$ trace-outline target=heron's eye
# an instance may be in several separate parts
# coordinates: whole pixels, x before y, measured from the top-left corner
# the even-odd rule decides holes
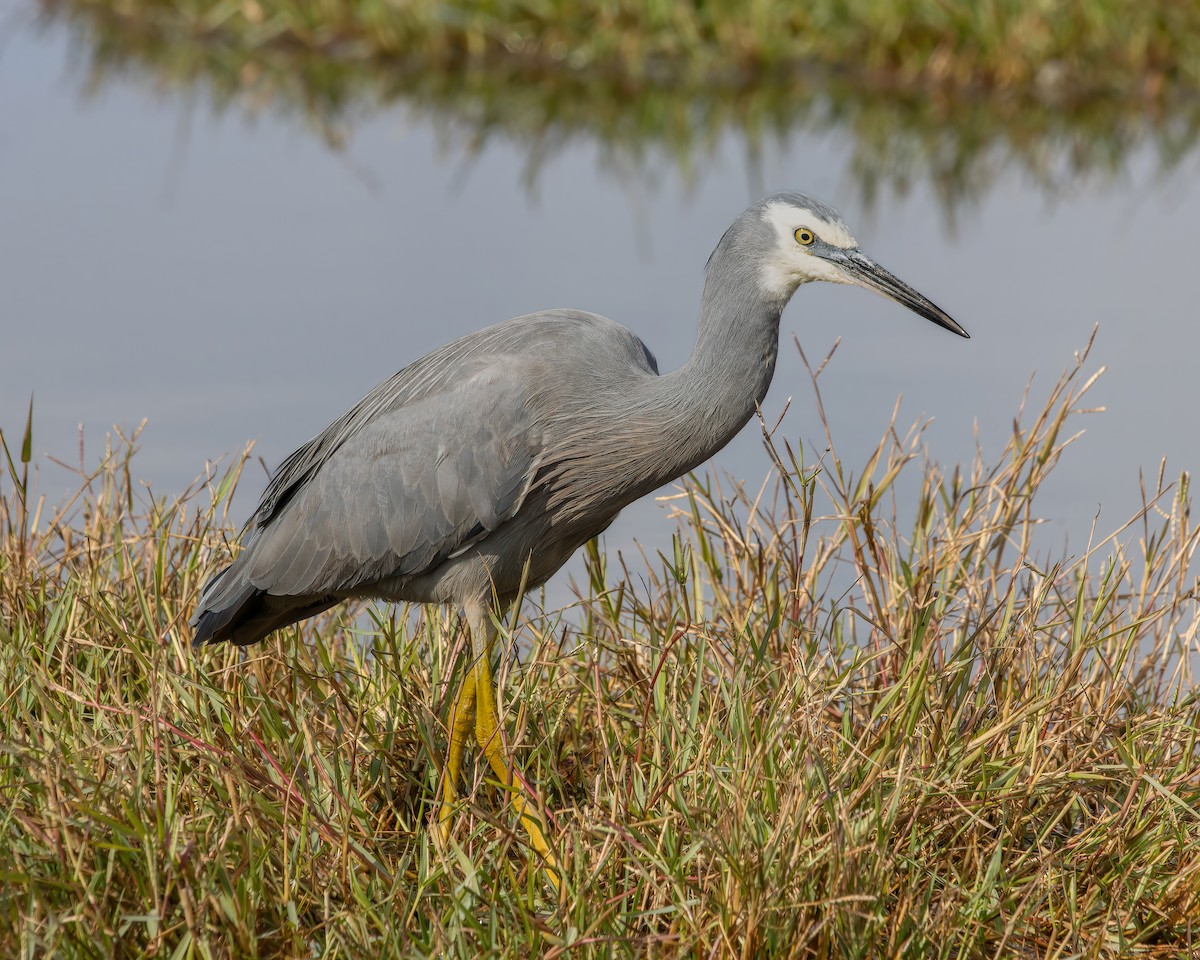
[[[800,227],[795,230],[794,237],[799,244],[806,246],[812,245],[816,238],[815,234],[807,227]]]

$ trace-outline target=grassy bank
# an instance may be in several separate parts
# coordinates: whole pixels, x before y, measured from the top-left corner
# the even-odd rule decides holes
[[[832,450],[815,456],[777,437],[778,481],[724,496],[707,480],[689,484],[674,555],[628,569],[592,550],[590,597],[573,615],[581,630],[528,608],[514,630],[524,655],[502,661],[509,740],[543,795],[565,871],[561,902],[527,860],[520,834],[479,764],[448,849],[425,831],[434,805],[448,691],[462,660],[451,623],[437,611],[377,611],[365,632],[343,613],[287,632],[253,649],[191,652],[184,626],[202,581],[235,531],[224,511],[238,467],[178,501],[139,501],[135,458],[116,448],[61,514],[25,494],[19,442],[0,499],[0,946],[3,956],[436,956],[1179,957],[1200,941],[1200,717],[1194,691],[1197,602],[1190,568],[1197,542],[1185,478],[1157,494],[1143,518],[1117,536],[1055,563],[1032,549],[1038,490],[1068,444],[1088,385],[1079,365],[1055,387],[1041,412],[1025,410],[998,462],[942,470],[923,459],[920,432],[889,431],[868,463],[851,473]]]

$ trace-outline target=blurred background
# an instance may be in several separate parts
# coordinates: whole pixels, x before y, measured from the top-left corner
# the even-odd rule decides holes
[[[11,443],[22,435],[31,395],[38,488],[54,501],[77,485],[65,464],[95,466],[113,429],[139,437],[134,479],[155,496],[175,496],[252,440],[260,464],[246,474],[234,512],[241,521],[279,461],[395,369],[444,342],[509,316],[560,305],[603,312],[637,331],[669,370],[691,351],[705,259],[728,223],[747,203],[775,189],[802,189],[838,206],[868,252],[958,318],[974,339],[962,342],[889,302],[849,288],[803,287],[784,315],[782,356],[764,414],[772,423],[786,409],[779,435],[817,455],[826,443],[793,334],[815,364],[842,340],[820,383],[840,454],[853,464],[879,441],[899,398],[901,426],[932,417],[926,440],[931,458],[950,465],[1001,451],[1030,378],[1036,402],[1099,326],[1087,369],[1108,368],[1090,396],[1098,407],[1039,503],[1050,544],[1079,553],[1093,528],[1109,533],[1141,506],[1140,475],[1196,469],[1200,448],[1192,416],[1200,327],[1192,281],[1200,240],[1198,55],[1174,21],[1115,21],[1084,36],[1076,25],[1003,20],[1013,4],[991,5],[996,24],[931,23],[927,3],[852,5],[851,21],[796,21],[734,24],[715,3],[675,5],[693,19],[642,23],[619,3],[564,24],[537,21],[537,5],[325,4],[317,21],[306,4],[163,2],[0,4],[0,426]],[[673,524],[652,498],[629,508],[604,539],[608,550],[668,550]],[[770,472],[759,429],[751,424],[711,467],[755,489]],[[561,574],[550,596],[566,597]]]

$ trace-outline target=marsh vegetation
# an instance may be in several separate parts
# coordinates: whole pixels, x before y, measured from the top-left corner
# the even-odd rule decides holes
[[[1084,356],[1039,403],[1026,407],[996,462],[942,467],[925,458],[921,429],[892,424],[865,464],[842,463],[836,451],[801,448],[763,428],[777,465],[763,485],[693,476],[673,498],[680,528],[670,557],[611,557],[592,547],[580,604],[565,615],[526,604],[501,664],[510,743],[539,787],[565,870],[561,901],[534,867],[481,762],[448,847],[432,840],[447,696],[466,660],[455,623],[436,610],[343,611],[283,632],[255,649],[192,652],[186,623],[202,581],[226,553],[235,531],[225,511],[244,459],[215,472],[178,501],[138,497],[134,445],[116,441],[70,503],[56,510],[38,500],[11,437],[0,505],[0,830],[0,950],[11,956],[670,956],[1177,957],[1195,948],[1200,907],[1200,716],[1193,685],[1198,640],[1189,477],[1150,479],[1141,515],[1070,557],[1035,547],[1039,487],[1069,449],[1091,385]]]
[[[214,467],[181,496],[153,496],[139,482],[138,437],[114,435],[102,457],[78,468],[75,497],[45,499],[29,427],[0,437],[0,948],[2,956],[331,956],[1179,957],[1200,951],[1200,722],[1195,526],[1188,474],[1143,476],[1143,508],[1126,524],[1049,548],[1041,498],[1086,416],[1096,363],[1085,352],[1054,386],[1030,391],[1001,450],[971,463],[939,464],[924,444],[923,424],[892,423],[866,457],[842,457],[834,431],[806,445],[775,424],[760,425],[774,468],[768,477],[693,475],[669,499],[679,532],[662,556],[588,548],[577,604],[557,611],[535,596],[505,626],[503,705],[510,746],[539,790],[564,870],[560,896],[534,865],[485,763],[474,764],[450,845],[433,840],[447,705],[467,662],[461,629],[446,610],[345,607],[246,649],[191,650],[187,624],[203,581],[237,546],[233,497],[252,452]],[[748,152],[803,131],[838,131],[850,138],[854,181],[865,194],[928,183],[951,213],[1015,166],[1055,193],[1151,154],[1161,170],[1193,156],[1200,124],[1200,6],[1185,2],[943,4],[932,0],[726,3],[385,3],[41,0],[42,23],[70,34],[87,90],[133,75],[169,92],[202,89],[219,110],[295,114],[337,147],[364,116],[398,109],[429,119],[469,153],[496,136],[521,145],[532,182],[546,156],[577,139],[597,144],[619,174],[657,177],[664,159],[687,173],[731,131]],[[825,363],[812,364],[815,402]]]

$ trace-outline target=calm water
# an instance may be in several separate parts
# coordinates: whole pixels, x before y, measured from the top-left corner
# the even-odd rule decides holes
[[[1038,399],[1098,323],[1101,330],[1089,365],[1109,367],[1091,398],[1108,411],[1092,417],[1040,503],[1058,538],[1082,546],[1095,516],[1105,532],[1129,517],[1139,504],[1139,469],[1153,473],[1164,456],[1170,473],[1200,468],[1200,441],[1193,426],[1195,356],[1200,354],[1194,274],[1200,242],[1200,195],[1195,156],[1166,176],[1153,146],[1133,147],[1115,174],[1063,180],[1052,192],[999,157],[985,186],[950,211],[936,185],[919,179],[903,197],[885,186],[869,206],[852,170],[863,145],[836,124],[750,145],[730,130],[690,158],[687,175],[663,150],[627,169],[604,145],[576,136],[530,171],[531,143],[503,134],[470,152],[427,111],[382,108],[357,121],[339,152],[294,114],[215,112],[202,91],[160,91],[151,77],[134,72],[86,94],[79,53],[61,30],[9,29],[0,59],[0,428],[19,437],[31,391],[35,396],[34,441],[43,490],[66,490],[67,478],[45,458],[78,459],[78,425],[83,424],[87,464],[95,463],[108,430],[149,420],[136,462],[140,476],[159,496],[180,492],[216,460],[254,440],[257,454],[272,467],[383,377],[433,347],[495,320],[549,306],[574,306],[608,314],[639,332],[667,370],[683,360],[691,348],[705,258],[732,217],[765,191],[799,188],[838,205],[867,251],[955,315],[975,338],[967,343],[864,291],[816,286],[801,289],[783,319],[785,346],[765,411],[772,420],[793,397],[783,435],[824,446],[805,371],[789,341],[795,333],[815,360],[843,338],[821,384],[842,455],[853,461],[875,442],[902,394],[901,423],[931,416],[930,453],[944,463],[970,460],[978,438],[985,450],[1000,450],[1030,375]],[[673,526],[650,498],[628,510],[606,536],[608,548],[666,548]],[[753,426],[715,459],[713,466],[753,485],[768,471],[758,432]],[[256,469],[244,487],[241,513],[249,510],[266,477]]]

